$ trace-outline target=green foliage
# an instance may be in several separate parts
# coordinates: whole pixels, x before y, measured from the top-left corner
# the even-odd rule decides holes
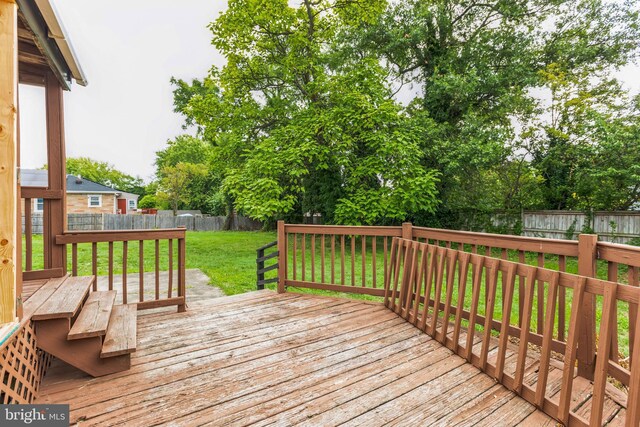
[[[198,129],[198,137],[210,145],[209,170],[216,173],[191,198],[212,211],[237,211],[267,222],[279,217],[298,222],[306,215],[320,213],[326,223],[374,224],[395,223],[408,219],[424,225],[483,228],[492,226],[489,219],[495,211],[519,212],[524,209],[630,209],[640,201],[639,99],[630,100],[613,73],[637,57],[640,28],[637,4],[631,1],[581,0],[492,0],[481,2],[466,0],[403,1],[303,0],[294,4],[284,0],[230,0],[227,10],[210,25],[213,46],[227,58],[225,67],[214,67],[206,78],[189,82],[173,79],[175,110]],[[409,85],[412,99],[401,105],[394,94]]]
[[[167,203],[173,211],[175,216],[181,203],[186,204],[190,202],[189,193],[184,190],[190,181],[196,180],[206,175],[207,171],[203,165],[199,164],[184,163],[180,162],[174,166],[165,166],[162,170],[162,177],[159,182],[157,197],[158,201]]]
[[[197,173],[188,172],[188,178],[184,181],[183,186],[180,190],[180,196],[177,200],[177,208],[199,210],[205,213],[213,213],[210,208],[209,199],[220,188],[220,179],[212,165],[212,147],[200,139],[189,135],[181,135],[172,140],[168,141],[166,149],[156,152],[156,176],[160,185],[166,185],[171,179],[167,174],[176,174],[176,168],[179,164],[188,165],[180,167],[182,169],[189,168],[192,172],[197,170]],[[169,198],[165,195],[159,197],[159,202],[168,202]]]
[[[68,174],[82,177],[94,182],[113,188],[127,192],[141,195],[145,193],[144,185],[141,178],[131,176],[116,169],[115,166],[106,162],[96,161],[86,157],[80,157],[78,158],[67,158],[66,163],[66,169]]]
[[[238,0],[229,2],[228,10],[212,23],[213,45],[227,58],[227,65],[219,69],[214,67],[208,79],[188,83],[174,80],[176,110],[185,115],[188,123],[197,125],[202,136],[213,145],[213,162],[223,178],[222,190],[238,210],[256,219],[267,220],[284,217],[301,219],[304,214],[321,213],[327,222],[366,224],[401,221],[411,212],[433,211],[436,204],[436,173],[424,167],[418,137],[407,116],[393,99],[377,55],[364,55],[343,42],[351,32],[357,32],[376,21],[386,6],[385,1],[303,1],[296,8],[283,1]]]
[[[144,196],[138,201],[138,208],[143,209],[157,208],[158,204],[156,196],[151,194],[148,194]]]

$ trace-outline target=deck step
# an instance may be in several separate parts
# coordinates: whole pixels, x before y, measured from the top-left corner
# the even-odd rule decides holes
[[[105,335],[107,330],[112,309],[116,296],[116,291],[112,290],[110,291],[101,291],[91,293],[68,335],[69,340],[79,339],[88,337],[101,336]]]
[[[84,276],[82,277],[69,277],[61,283],[49,297],[34,313],[32,317],[33,320],[43,320],[63,318],[72,318],[77,313],[88,294],[90,288],[95,280],[95,276]]]
[[[62,277],[49,279],[37,290],[30,296],[28,300],[24,302],[23,309],[23,318],[28,318],[43,304],[44,304],[69,276],[67,275]]]
[[[135,352],[136,348],[137,322],[137,306],[133,304],[117,305],[113,306],[100,357],[105,358],[127,354]]]

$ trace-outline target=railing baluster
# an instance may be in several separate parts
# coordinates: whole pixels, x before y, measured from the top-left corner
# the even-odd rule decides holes
[[[496,372],[495,377],[498,382],[502,382],[503,380],[505,360],[508,343],[510,321],[510,317],[513,305],[513,299],[515,283],[515,278],[516,264],[509,264],[507,269],[506,276],[502,270],[505,287],[505,290],[502,296],[503,297],[502,306],[502,321],[499,338],[499,347],[496,365]]]
[[[618,343],[617,322],[612,323],[613,329],[611,335],[612,342],[611,343],[611,350],[610,359],[617,363],[619,360],[619,347]],[[616,282],[618,281],[618,264],[613,262],[607,262],[607,276],[609,281]],[[618,316],[617,309],[617,301],[616,304],[615,311],[616,321]],[[630,326],[632,324],[630,321]]]
[[[376,279],[377,277],[377,269],[376,264],[377,250],[376,246],[377,238],[378,237],[374,236],[372,238],[372,285],[374,289],[377,287]]]
[[[331,247],[330,251],[331,253],[331,284],[335,284],[335,234],[332,234],[331,239]]]
[[[489,280],[487,283],[487,302],[485,308],[485,315],[484,334],[480,357],[480,364],[479,368],[484,371],[487,367],[487,363],[493,318],[495,306],[497,285],[497,278],[499,269],[499,265],[497,260],[492,259],[488,260],[487,271],[489,274]]]
[[[345,235],[341,235],[340,243],[341,247],[341,285],[345,286]]]
[[[460,254],[458,289],[458,297],[455,318],[453,337],[453,345],[451,349],[456,353],[458,353],[460,347],[459,342],[462,318],[462,314],[464,310],[464,305],[466,294],[466,286],[468,278],[468,272],[470,259],[470,255],[464,252]]]
[[[528,346],[528,340],[530,333],[532,313],[536,286],[537,268],[531,268],[526,276],[526,289],[523,316],[520,333],[519,342],[517,363],[514,378],[514,385],[513,390],[518,393],[522,393]]]
[[[366,236],[362,234],[361,239],[361,273],[361,286],[364,287],[366,286]]]
[[[72,247],[72,276],[78,276],[78,265],[77,267],[78,261],[78,253],[77,244],[73,242]]]
[[[297,233],[293,233],[293,252],[292,256],[293,272],[293,281],[297,280]]]
[[[322,265],[321,274],[321,283],[326,283],[325,280],[325,253],[326,247],[325,234],[321,234],[321,267]]]
[[[564,341],[565,337],[566,321],[566,287],[559,287],[558,314],[558,341]],[[566,271],[566,257],[562,255],[559,255],[558,260],[558,266],[559,271],[564,272]]]
[[[559,274],[555,273],[552,277],[549,283],[547,302],[542,345],[535,397],[535,403],[540,409],[543,405],[546,392],[551,356],[551,346],[553,338],[554,322],[559,278]]]
[[[311,281],[315,283],[315,251],[316,235],[312,233],[311,238]]]
[[[139,239],[139,301],[144,303],[144,241]]]
[[[521,327],[522,323],[524,307],[525,291],[525,276],[519,276],[518,280],[519,284],[518,293],[519,297],[518,312],[518,326]],[[518,259],[521,264],[526,264],[525,252],[519,249],[518,254]]]
[[[97,257],[98,253],[97,248],[97,242],[92,242],[92,273],[95,278],[93,282],[93,291],[97,291],[98,274],[97,263]]]
[[[355,235],[351,235],[350,243],[351,251],[351,286],[355,286],[355,241],[356,237]]]
[[[306,233],[303,233],[301,237],[302,237],[301,244],[301,280],[305,282],[306,272]]]
[[[123,304],[127,304],[128,295],[127,294],[127,269],[128,247],[128,242],[123,240],[123,262],[122,267],[123,265],[122,278],[122,294]]]
[[[536,329],[538,334],[542,334],[544,325],[544,288],[545,288],[543,279],[538,281],[537,296],[537,327]],[[544,253],[539,252],[537,256],[537,263],[538,267],[544,268]]]
[[[172,298],[173,284],[173,278],[174,274],[173,269],[173,239],[169,239],[168,242],[168,298]]]
[[[388,243],[388,239],[386,235],[383,240],[383,259],[384,257],[383,264],[383,272],[385,279],[387,276],[387,272],[388,266],[387,259]]]
[[[482,273],[484,266],[484,262],[485,258],[472,258],[472,262],[476,261],[472,270],[472,298],[468,324],[465,348],[465,356],[467,362],[471,362],[473,358],[473,343],[475,335],[475,329],[477,318],[479,302],[480,302],[480,291],[482,280]]]
[[[113,284],[114,278],[113,280],[114,260],[114,246],[113,242],[108,242],[108,288],[109,290],[113,290]]]
[[[629,316],[629,343],[634,343],[636,338],[636,320],[638,316],[638,305],[634,304],[629,304],[628,310]],[[639,286],[639,280],[638,267],[632,266],[628,266],[628,282],[630,286],[637,287]],[[633,345],[630,345],[630,353],[629,355],[632,360],[634,356],[633,351]]]
[[[160,242],[156,238],[155,243],[155,300],[160,300],[160,263],[159,259],[160,255]]]
[[[577,347],[579,330],[580,310],[582,305],[586,281],[586,278],[583,277],[577,280],[572,294],[571,313],[566,349],[564,357],[563,377],[558,408],[558,418],[562,421],[564,425],[569,425],[569,417],[571,401],[574,372],[577,355]]]

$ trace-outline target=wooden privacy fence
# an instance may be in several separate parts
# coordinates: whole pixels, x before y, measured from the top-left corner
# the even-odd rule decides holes
[[[186,291],[185,277],[186,265],[186,229],[154,230],[108,231],[70,232],[56,236],[56,244],[70,246],[70,270],[72,275],[87,274],[86,270],[97,277],[93,290],[112,290],[117,287],[121,288],[122,303],[136,303],[139,310],[172,305],[177,305],[179,311],[185,311]],[[91,265],[80,266],[78,262],[80,249],[85,251],[90,255]],[[137,271],[136,283],[129,283],[132,279],[128,271]],[[145,281],[149,278],[147,272],[152,275],[152,282],[145,286]],[[145,256],[146,251],[152,255],[149,260]],[[116,274],[117,269],[122,273]]]
[[[399,237],[462,251],[564,272],[576,273],[582,276],[623,283],[636,288],[639,284],[640,247],[599,242],[596,235],[581,235],[578,241],[490,234],[416,227],[409,223],[394,227],[293,225],[278,222],[278,249],[279,253],[278,292],[285,292],[287,287],[307,288],[368,295],[376,297],[384,297],[383,281],[389,270],[388,260],[392,237]],[[596,300],[591,293],[586,293],[583,299],[581,313],[582,317],[579,349],[577,355],[579,374],[588,379],[594,379],[596,351]],[[636,332],[637,305],[620,302],[616,310],[617,333],[611,335],[610,361],[616,364],[624,362],[631,352],[630,345],[635,342]],[[547,305],[548,284],[538,279],[533,298],[533,329],[542,336]],[[556,307],[558,323],[557,342],[565,342],[568,334],[569,306],[565,287],[560,287]],[[516,307],[520,316],[524,310],[525,279],[518,276],[516,290],[517,302]]]

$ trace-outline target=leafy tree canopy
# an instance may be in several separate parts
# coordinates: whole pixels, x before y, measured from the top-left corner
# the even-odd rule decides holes
[[[386,80],[387,75],[376,56],[361,52],[343,43],[348,34],[375,23],[386,7],[386,1],[322,0],[304,0],[292,7],[287,0],[231,0],[227,10],[210,26],[214,45],[228,60],[223,68],[214,67],[206,79],[189,84],[174,80],[176,109],[187,117],[188,122],[199,126],[202,136],[213,145],[215,164],[223,179],[223,189],[234,201],[236,208],[254,218],[266,220],[288,216],[298,218],[307,213],[321,213],[328,222],[364,224],[403,220],[410,212],[431,211],[435,208],[437,173],[422,166],[417,132],[400,106],[394,101]]]

